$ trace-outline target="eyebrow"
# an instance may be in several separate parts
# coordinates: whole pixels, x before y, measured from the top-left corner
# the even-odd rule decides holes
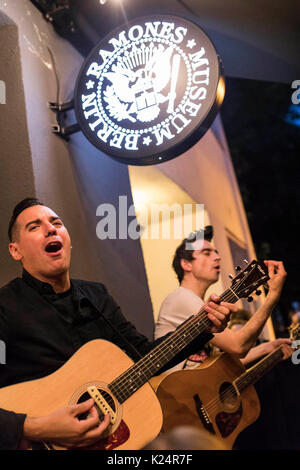
[[[201,251],[201,253],[205,251],[211,252],[215,252],[215,253],[219,254],[218,250],[211,248],[203,248]]]
[[[39,219],[36,219],[27,223],[25,226],[25,231],[30,225],[34,224],[38,224],[42,223],[42,220],[38,218]],[[52,222],[56,220],[63,220],[58,216],[51,216],[49,219],[50,222]]]

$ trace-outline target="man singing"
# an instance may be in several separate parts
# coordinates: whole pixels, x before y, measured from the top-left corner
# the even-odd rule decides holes
[[[180,286],[168,295],[162,303],[158,317],[155,333],[156,338],[176,329],[176,327],[192,315],[198,313],[204,305],[204,300],[207,289],[218,280],[220,272],[220,255],[211,242],[213,234],[212,226],[207,226],[203,233],[194,234],[193,238],[183,240],[176,250],[173,261],[173,267],[179,280]],[[213,336],[210,342],[213,346],[229,353],[244,357],[254,344],[268,318],[279,299],[286,275],[283,263],[275,261],[265,261],[270,279],[268,282],[269,290],[264,303],[255,313],[242,329],[234,331],[227,328]],[[289,339],[285,338],[268,343],[264,348],[258,348],[257,353],[252,351],[248,361],[257,359],[260,355],[269,353],[282,343],[287,358],[291,351]],[[191,356],[180,364],[175,366],[174,370],[196,367],[206,359],[208,351],[202,350]]]
[[[136,331],[135,327],[125,319],[120,309],[101,283],[70,279],[69,272],[71,256],[71,242],[69,234],[60,217],[52,210],[36,199],[26,198],[15,207],[9,226],[9,251],[14,260],[19,261],[23,268],[22,278],[16,278],[0,289],[0,338],[6,345],[7,358],[6,364],[0,366],[0,383],[1,387],[29,380],[37,379],[52,373],[62,366],[82,345],[94,339],[105,339],[119,346],[134,360],[146,354],[155,346],[160,343],[161,339],[152,342]],[[0,409],[0,449],[15,449],[24,446],[26,440],[37,441],[45,440],[69,447],[90,445],[97,441],[109,424],[109,414],[100,425],[93,399],[86,402],[64,408],[42,417],[32,417]],[[214,334],[223,330],[226,326],[231,312],[236,310],[236,306],[225,302],[217,303],[220,299],[216,295],[204,306],[211,323],[210,330],[200,335],[168,364],[166,368],[173,366],[201,348]],[[86,420],[78,420],[78,414],[89,414]]]

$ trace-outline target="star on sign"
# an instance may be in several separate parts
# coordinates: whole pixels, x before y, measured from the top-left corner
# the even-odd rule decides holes
[[[94,82],[90,80],[86,83],[87,90],[88,89],[90,89],[94,87]]]
[[[187,42],[187,47],[191,49],[196,45],[196,43],[194,39],[190,40]]]
[[[150,136],[146,137],[143,139],[143,144],[149,146],[152,141],[152,138],[151,140]]]

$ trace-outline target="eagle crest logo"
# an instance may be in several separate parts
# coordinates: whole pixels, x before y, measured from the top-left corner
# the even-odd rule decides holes
[[[148,47],[143,43],[139,49],[134,45],[129,53],[127,50],[111,67],[111,70],[103,74],[111,84],[107,85],[103,92],[103,98],[107,104],[106,108],[111,118],[119,122],[127,119],[133,123],[138,121],[143,122],[150,122],[154,120],[159,116],[161,104],[167,102],[167,114],[173,113],[176,96],[176,87],[180,64],[180,56],[171,45],[165,48],[162,44],[155,46],[152,42]]]

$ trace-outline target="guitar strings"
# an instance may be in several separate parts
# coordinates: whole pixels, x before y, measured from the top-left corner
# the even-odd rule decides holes
[[[269,365],[265,366],[264,362],[257,366],[254,370],[245,371],[241,376],[237,378],[234,382],[236,382],[237,387],[242,386],[248,382],[252,377],[252,375],[258,375],[261,371],[265,372],[268,369]],[[237,396],[233,385],[224,392],[220,394],[220,398],[227,398]],[[219,397],[215,397],[217,398],[211,400],[211,401],[204,405],[209,411],[209,412],[213,412],[219,400]],[[200,317],[196,320],[199,321],[207,319],[205,310],[204,309],[194,316],[196,317]],[[223,294],[221,301],[232,300],[231,297],[230,292]],[[193,321],[191,321],[187,327],[191,329]],[[153,361],[151,358],[147,358],[149,362],[153,365]],[[204,312],[204,318],[199,316]],[[172,338],[176,340],[181,340],[181,338]],[[281,349],[280,346],[274,353]],[[187,331],[185,331],[185,334],[191,334]],[[168,344],[165,344],[166,348],[168,348]],[[237,385],[238,381],[239,385]]]
[[[263,371],[268,368],[265,365],[265,358],[264,358],[255,366],[247,371],[247,370],[239,377],[233,381],[237,386],[237,387],[241,386],[240,387],[244,386],[255,373]],[[225,392],[220,393],[220,398],[230,398],[236,396],[236,392],[233,384]],[[207,408],[211,407],[211,404],[219,400],[219,396],[204,405],[206,409]],[[275,350],[275,351],[270,354],[274,355],[277,351],[282,349],[281,346],[280,347]],[[237,381],[239,382],[239,386],[237,385]]]
[[[261,373],[265,374],[267,372],[280,360],[283,355],[282,345],[281,345],[265,357],[258,363],[248,370],[247,370],[232,382],[242,391],[249,382],[250,380],[250,385],[254,384],[258,380],[261,378]],[[216,402],[219,401],[219,397],[216,397],[203,406],[213,412],[216,410],[212,405],[215,405]],[[228,398],[236,395],[235,391],[232,395],[233,384],[229,389],[224,392],[220,394],[220,398]],[[252,380],[253,376],[255,380],[254,382]]]
[[[167,359],[171,351],[174,357],[187,343],[187,339],[190,338],[189,342],[200,333],[207,328],[206,326],[201,324],[202,316],[197,314],[197,323],[200,327],[197,332],[195,332],[194,319],[186,326],[179,331],[176,332],[172,338],[167,338],[166,343],[159,345],[155,348],[144,358],[136,364],[132,366],[132,368],[128,370],[113,382],[109,385],[116,387],[120,392],[120,387],[124,387],[121,392],[122,398],[135,387],[131,385],[131,384],[136,372],[140,375],[137,377],[145,383],[148,380],[147,373],[154,369],[153,373],[157,368],[161,368],[160,361]],[[128,380],[130,381],[130,388],[126,387]],[[143,372],[144,369],[145,375]]]
[[[258,363],[249,369],[244,372],[241,376],[233,381],[240,384],[237,386],[245,386],[253,376],[258,375],[262,372],[263,374],[271,368],[273,367],[273,360],[275,364],[279,360],[280,360],[283,355],[282,345],[281,345],[266,356]]]
[[[279,347],[263,359],[257,364],[250,369],[245,371],[237,378],[233,381],[237,386],[238,389],[245,385],[257,372],[265,371],[270,365],[265,366],[266,357],[270,358],[272,356],[277,354],[280,349],[281,351],[281,345]],[[231,385],[231,390],[230,388],[224,392],[220,393],[220,398],[228,398],[236,395],[235,391],[232,395],[232,390],[235,385]],[[215,397],[204,405],[206,407],[210,407],[215,401],[219,399],[219,397]]]
[[[145,372],[154,372],[152,367],[161,368],[164,364],[160,365],[159,360],[164,359],[168,359],[168,356],[165,358],[166,354],[171,351],[174,358],[174,349],[186,345],[186,337],[188,335],[192,338],[187,344],[188,344],[200,334],[207,329],[208,325],[204,323],[208,323],[207,314],[204,307],[200,312],[193,317],[188,324],[173,333],[172,338],[168,338],[161,344],[155,348],[143,358],[126,371],[119,377],[109,384],[109,388],[116,390],[122,400],[127,398],[129,392],[129,396],[137,390],[136,385],[131,385],[136,377],[136,370],[138,371],[139,377],[138,377],[142,382],[141,387],[148,379],[141,369],[145,369]],[[236,294],[228,289],[220,296],[222,301],[231,301],[235,300]],[[254,269],[253,267],[248,274],[242,279],[236,283],[235,290],[246,280]],[[129,387],[125,385],[129,381],[130,385]],[[196,324],[199,328],[195,331]],[[182,335],[183,332],[183,337],[178,335]],[[159,354],[161,357],[157,357]]]
[[[133,366],[133,368],[137,366],[143,365],[147,366],[147,363],[151,365],[156,364],[158,361],[153,361],[152,356],[156,356],[154,357],[157,358],[157,352],[163,354],[169,349],[169,342],[172,349],[174,349],[174,346],[182,346],[186,341],[185,336],[190,334],[189,330],[194,331],[194,323],[198,323],[206,319],[206,313],[203,308],[195,317],[191,319],[188,325],[174,333],[175,336],[171,338],[170,337],[166,339],[166,343],[159,345],[151,351],[148,355],[141,359],[141,361]],[[202,331],[203,325],[200,325],[200,329]],[[128,374],[128,371],[125,371],[125,375]],[[208,326],[204,325],[205,330]],[[199,335],[198,331],[194,334]],[[130,373],[131,372],[129,368]]]
[[[189,329],[185,326],[180,332],[180,337],[178,331],[175,333],[174,331],[174,335],[171,339],[170,337],[166,339],[166,342],[159,345],[151,351],[135,365],[130,369],[123,374],[119,379],[116,379],[115,383],[118,381],[121,386],[123,381],[125,375],[130,375],[133,371],[134,368],[138,368],[143,365],[146,368],[158,363],[159,358],[157,353],[160,353],[160,355],[164,355],[169,349],[169,342],[172,349],[181,346],[186,341],[185,336],[190,334]],[[201,317],[197,320],[201,322]],[[188,326],[190,328],[190,322]],[[153,355],[155,360],[153,360]]]
[[[136,379],[136,372],[140,373],[139,374],[139,380],[141,386],[146,382],[148,378],[143,372],[143,369],[147,373],[151,372],[151,376],[155,374],[156,369],[161,368],[160,361],[166,356],[167,358],[171,351],[173,356],[174,349],[178,348],[181,349],[186,343],[186,338],[190,336],[192,341],[196,335],[194,331],[192,335],[190,331],[194,326],[192,323],[189,327],[189,330],[185,329],[184,337],[177,337],[172,339],[172,345],[166,344],[160,351],[160,358],[156,355],[147,358],[147,360],[140,363],[138,367],[135,367],[131,370],[123,375],[115,384],[120,395],[122,399],[126,399],[126,395],[133,393],[138,385],[138,381]],[[200,324],[200,328],[197,334],[204,329]]]
[[[164,344],[159,345],[140,361],[131,368],[110,384],[112,386],[117,386],[120,393],[120,386],[124,385],[124,383],[128,381],[132,382],[132,378],[135,374],[135,368],[137,368],[140,374],[139,378],[141,378],[141,371],[140,366],[148,367],[146,363],[150,363],[150,367],[154,365],[158,361],[153,361],[151,356],[159,351],[161,355],[165,354],[166,349],[170,351],[169,345],[170,339],[169,337]],[[199,327],[199,322],[207,319],[206,313],[204,307],[199,313],[195,315],[187,325],[178,331],[176,336],[171,339],[171,348],[174,348],[174,346],[182,346],[182,342],[183,344],[185,339],[177,336],[184,331],[185,335],[191,333],[187,330],[188,328],[193,331],[195,321]],[[221,295],[221,301],[233,300],[231,291],[225,291],[223,295]],[[136,390],[132,390],[132,384],[130,388],[124,387],[126,392],[132,393]],[[204,330],[201,324],[198,330],[197,335],[199,334],[207,328],[206,324]],[[246,279],[241,279],[243,280],[237,281],[236,290],[240,285]],[[123,397],[122,396],[122,400],[126,394],[122,393]],[[249,272],[246,278],[251,274]],[[148,378],[145,376],[146,382]]]
[[[253,376],[258,376],[260,372],[264,372],[268,370],[272,364],[269,363],[265,364],[266,358],[263,358],[259,363],[252,368],[246,371],[233,381],[233,382],[230,386],[226,391],[221,393],[205,404],[202,405],[211,413],[212,413],[218,409],[219,403],[220,400],[235,397],[237,394],[233,384],[237,386],[239,392],[243,390],[245,385],[251,380]],[[277,358],[278,351],[281,351],[282,347],[280,346],[268,356],[267,356],[269,360],[273,355],[276,363],[283,353]],[[254,382],[250,383],[253,384]]]
[[[131,382],[135,373],[135,369],[137,369],[139,373],[139,379],[144,378],[141,369],[141,365],[145,369],[149,371],[155,366],[156,366],[161,358],[159,358],[157,352],[162,356],[171,351],[173,356],[173,349],[184,346],[186,342],[186,336],[189,336],[193,339],[202,332],[207,329],[207,325],[200,325],[197,332],[195,332],[195,322],[198,327],[201,320],[204,323],[208,321],[205,310],[203,309],[196,315],[191,320],[188,325],[181,329],[172,339],[168,338],[167,339],[165,344],[159,345],[155,348],[136,364],[134,365],[118,378],[110,384],[110,388],[112,387],[116,388],[119,393],[120,391],[123,399],[126,394],[125,392],[133,393]],[[222,297],[222,301],[233,300],[232,292],[225,293]],[[130,388],[124,386],[129,378],[130,384]],[[120,389],[123,385],[124,387],[123,394]],[[148,380],[146,376],[144,376],[145,379]],[[194,336],[190,333],[194,333]],[[151,357],[154,356],[154,359]]]

